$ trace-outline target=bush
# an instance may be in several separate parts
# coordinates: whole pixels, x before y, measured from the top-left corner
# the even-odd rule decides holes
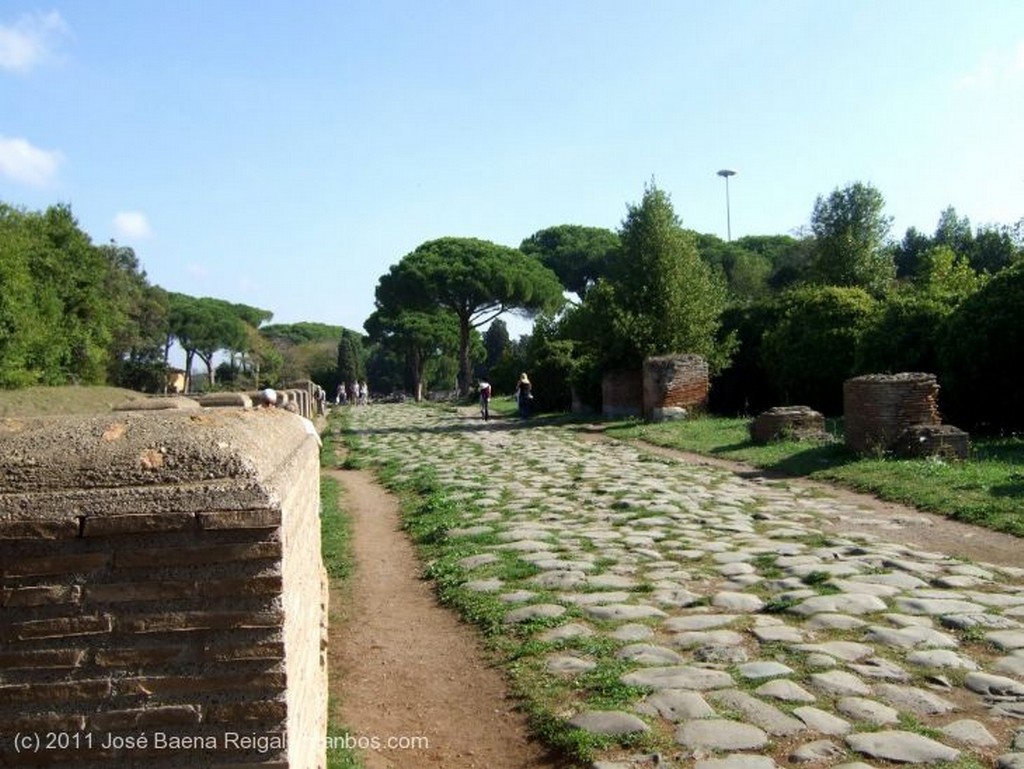
[[[781,314],[778,324],[764,334],[762,357],[769,384],[782,394],[784,405],[807,405],[826,414],[834,415],[842,412],[842,387],[845,380],[855,374],[855,356],[858,342],[864,330],[872,322],[878,311],[877,301],[861,288],[828,286],[798,288],[784,295],[780,301]]]
[[[939,354],[944,382],[942,394],[943,409],[950,422],[969,429],[992,433],[1024,431],[1024,391],[1018,371],[1018,362],[1024,346],[1024,324],[1021,313],[1024,303],[1024,263],[1019,263],[1000,272],[979,291],[964,301],[950,316],[941,336]]]
[[[723,340],[735,339],[738,344],[729,366],[712,379],[709,400],[709,410],[714,413],[745,416],[758,413],[779,403],[782,395],[769,384],[762,353],[762,343],[765,333],[778,323],[781,308],[777,301],[770,300],[747,306],[730,308],[723,314],[720,335]]]
[[[939,365],[937,349],[939,335],[944,323],[952,311],[952,305],[928,295],[902,294],[888,298],[882,306],[880,312],[862,334],[857,347],[855,366],[858,373],[925,372],[939,374]]]

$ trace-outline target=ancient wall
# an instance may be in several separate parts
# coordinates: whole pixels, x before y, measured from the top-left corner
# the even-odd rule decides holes
[[[855,377],[844,382],[844,432],[847,445],[858,453],[892,450],[903,430],[915,425],[936,425],[941,423],[938,408],[939,387],[935,376],[927,373],[906,372],[894,374],[874,374]]]
[[[319,465],[317,443],[294,414],[282,410],[206,409],[118,412],[103,416],[0,421],[0,766],[151,767],[323,767],[326,727],[326,580],[320,558]]]
[[[643,365],[643,411],[646,419],[660,421],[663,415],[690,411],[702,408],[706,405],[709,389],[709,378],[707,362],[699,355],[685,354],[647,358]]]
[[[602,378],[602,414],[607,417],[614,418],[630,416],[640,416],[643,412],[643,379],[642,372],[638,370],[621,370],[606,373]]]

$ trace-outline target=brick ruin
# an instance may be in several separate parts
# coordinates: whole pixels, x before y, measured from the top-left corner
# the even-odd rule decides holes
[[[326,729],[326,578],[320,558],[319,457],[316,442],[296,416],[281,410],[167,408],[99,416],[0,420],[0,763],[6,766],[72,765],[84,769],[115,766],[180,767],[323,767]],[[35,751],[16,753],[9,742],[15,734],[38,736]]]
[[[707,362],[699,355],[686,354],[646,358],[643,365],[643,410],[645,419],[659,421],[683,416],[695,409],[701,409],[706,406],[709,390],[709,375]]]
[[[783,440],[814,441],[829,441],[832,437],[827,433],[824,415],[806,406],[798,405],[774,407],[763,412],[749,423],[749,432],[753,443],[762,444]]]
[[[935,375],[926,373],[906,372],[894,374],[870,374],[849,379],[844,384],[844,428],[846,444],[854,451],[861,454],[893,451],[906,442],[906,434],[916,428],[918,436],[939,435],[937,445],[966,445],[966,433],[954,440],[949,429],[938,432],[919,429],[941,425],[938,403],[939,386]]]
[[[602,414],[607,417],[642,416],[652,422],[684,417],[688,412],[705,407],[709,391],[709,377],[707,362],[701,356],[686,354],[654,357],[646,359],[641,370],[622,370],[606,373],[602,380]]]

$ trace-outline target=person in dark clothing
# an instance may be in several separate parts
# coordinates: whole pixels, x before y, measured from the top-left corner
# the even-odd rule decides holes
[[[527,418],[530,413],[531,400],[533,399],[532,390],[532,386],[526,373],[522,373],[516,386],[515,395],[518,406],[518,411],[520,418]]]

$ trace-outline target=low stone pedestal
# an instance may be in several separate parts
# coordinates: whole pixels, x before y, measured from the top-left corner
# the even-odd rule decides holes
[[[831,440],[831,436],[826,432],[824,415],[806,406],[784,406],[771,408],[757,416],[749,425],[751,439],[754,443],[761,444],[783,440],[800,440],[823,441]]]
[[[894,450],[897,456],[904,458],[921,458],[935,456],[956,460],[964,460],[969,457],[970,447],[968,433],[952,425],[942,425],[922,424],[908,427],[899,436]]]

